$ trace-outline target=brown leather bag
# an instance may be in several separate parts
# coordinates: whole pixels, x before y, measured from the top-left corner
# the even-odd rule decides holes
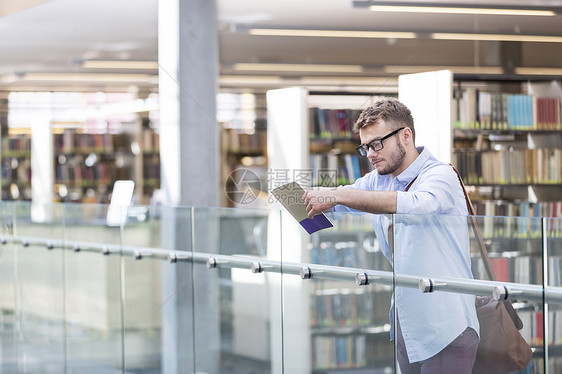
[[[532,352],[529,345],[521,335],[519,329],[523,326],[510,301],[497,301],[487,297],[478,297],[476,303],[478,317],[480,325],[480,339],[475,363],[473,367],[472,373],[477,374],[495,374],[510,373],[524,369],[532,358]],[[518,321],[521,327],[516,326]],[[511,308],[512,314],[507,310]]]
[[[475,363],[472,370],[472,374],[496,374],[511,373],[526,368],[532,357],[532,352],[529,345],[522,336],[519,331],[524,325],[509,300],[497,301],[488,297],[476,297],[476,309],[480,327],[480,339]],[[478,225],[475,217],[475,212],[458,171],[453,167],[457,175],[465,196],[471,223],[489,280],[496,281],[496,276]]]

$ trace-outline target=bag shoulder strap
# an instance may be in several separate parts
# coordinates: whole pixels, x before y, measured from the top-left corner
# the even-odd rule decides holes
[[[474,208],[468,195],[460,174],[455,167],[451,165],[456,174],[464,194],[465,199],[471,223],[478,245],[484,264],[489,280],[496,281],[496,276],[494,270],[493,265],[490,259],[478,225],[476,221],[475,212]],[[408,185],[404,191],[408,191],[417,178],[417,175]]]
[[[492,263],[490,259],[478,225],[476,221],[474,208],[468,195],[461,177],[459,173],[453,165],[451,165],[457,176],[465,197],[472,227],[476,238],[486,271],[490,280],[495,281],[496,278]],[[522,329],[523,325],[522,321],[516,312],[511,302],[509,301],[504,301],[503,304],[515,325],[518,330]]]
[[[407,186],[404,191],[408,191],[417,178],[417,175]]]
[[[455,167],[451,165],[457,176],[465,197],[466,202],[468,211],[470,218],[471,225],[473,229],[484,264],[489,280],[496,281],[496,276],[494,270],[493,265],[490,259],[484,242],[481,233],[480,229],[476,221],[475,212],[474,208],[468,195],[460,174]]]

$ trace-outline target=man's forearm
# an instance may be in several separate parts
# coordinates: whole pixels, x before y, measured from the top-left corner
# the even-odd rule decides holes
[[[340,204],[356,210],[377,214],[388,213],[395,213],[397,204],[397,195],[396,191],[369,191],[350,188],[338,188],[336,195],[337,204]]]

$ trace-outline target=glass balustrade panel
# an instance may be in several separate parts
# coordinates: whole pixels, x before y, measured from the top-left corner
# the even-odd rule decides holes
[[[193,307],[193,275],[191,259],[191,241],[192,209],[188,207],[156,207],[136,206],[128,208],[126,221],[123,226],[123,281],[124,355],[126,371],[143,373],[194,372]]]
[[[193,312],[196,366],[196,372],[229,374],[240,373],[279,373],[281,368],[282,344],[281,286],[279,241],[279,212],[274,211],[247,209],[233,209],[193,208],[193,226],[184,228],[192,230],[194,308]]]
[[[57,246],[64,240],[64,230],[61,206],[56,204],[44,204],[20,202],[14,204],[13,235],[11,239],[13,292],[15,299],[12,322],[14,327],[11,353],[8,359],[10,368],[15,372],[36,373],[60,373],[66,371],[65,316],[64,300],[65,296],[65,252]]]
[[[474,217],[443,215],[395,215],[392,229],[394,238],[393,263],[396,279],[395,303],[397,358],[399,366],[438,365],[442,368],[472,366],[470,352],[477,352],[475,367],[478,372],[485,370],[499,371],[500,355],[499,344],[487,345],[478,342],[478,335],[482,336],[496,328],[499,324],[491,328],[484,324],[484,314],[494,312],[498,307],[495,300],[500,300],[500,307],[511,308],[522,322],[520,334],[533,350],[529,363],[517,369],[527,373],[542,373],[544,368],[544,342],[542,290],[543,284],[541,218],[521,217],[480,216]],[[480,242],[486,249],[491,264],[487,267],[480,250]],[[489,282],[488,268],[494,273],[495,281]],[[463,353],[451,359],[459,347]],[[499,329],[493,336],[501,335]],[[492,358],[486,362],[485,356]]]
[[[94,204],[63,204],[64,228],[64,268],[65,290],[64,299],[65,313],[66,355],[67,373],[119,372],[123,366],[122,280],[121,237],[120,227],[113,224],[108,219],[109,206]],[[112,206],[110,214],[114,214],[116,208]]]
[[[16,308],[17,302],[17,272],[16,262],[17,256],[14,244],[12,240],[13,235],[14,213],[14,203],[6,202],[0,203],[0,372],[17,372],[18,364],[18,328]]]
[[[562,219],[558,218],[561,210],[558,207],[558,211],[551,212],[551,216],[558,216],[555,218],[547,218],[543,219],[544,230],[543,237],[547,240],[543,240],[543,244],[546,248],[546,283],[546,289],[545,293],[546,307],[548,311],[548,320],[544,320],[549,324],[544,330],[549,339],[545,338],[545,343],[548,347],[547,353],[548,367],[550,373],[562,372],[562,273],[561,269],[562,263]],[[559,207],[562,203],[558,202],[553,205]]]
[[[368,214],[329,214],[328,218],[334,226],[310,234],[301,223],[297,222],[289,213],[283,212],[282,228],[283,296],[284,368],[286,373],[342,373],[349,372],[394,373],[394,345],[390,339],[389,312],[393,286],[393,277],[391,264],[380,245],[378,236],[383,234],[373,229],[373,220],[378,217]]]

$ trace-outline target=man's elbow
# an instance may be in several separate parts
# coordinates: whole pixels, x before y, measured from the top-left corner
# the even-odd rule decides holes
[[[443,208],[443,206],[438,199],[430,198],[418,198],[414,197],[414,201],[412,205],[412,208],[409,213],[416,214],[422,214],[426,215],[435,214],[441,214],[446,213]]]

